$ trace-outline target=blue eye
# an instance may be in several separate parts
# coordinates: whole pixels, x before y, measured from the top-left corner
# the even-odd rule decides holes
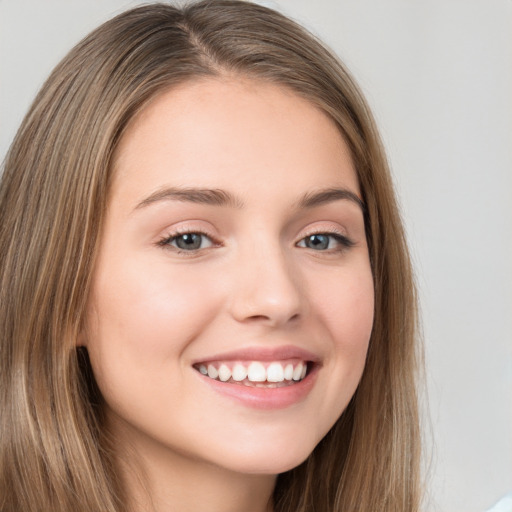
[[[348,248],[354,245],[353,242],[346,237],[338,234],[326,233],[317,233],[308,236],[301,240],[296,246],[312,249],[316,251],[324,251],[328,250]]]
[[[183,251],[194,251],[214,246],[212,240],[206,235],[202,233],[190,232],[191,233],[186,233],[174,235],[165,239],[160,242],[160,245],[165,246],[171,246]]]

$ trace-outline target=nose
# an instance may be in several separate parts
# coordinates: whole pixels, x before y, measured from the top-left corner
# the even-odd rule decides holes
[[[303,291],[303,285],[299,271],[286,256],[283,250],[276,247],[270,250],[251,251],[251,254],[240,255],[233,283],[233,292],[230,306],[232,315],[237,321],[245,323],[254,322],[274,327],[283,326],[296,322],[305,312],[306,301]]]

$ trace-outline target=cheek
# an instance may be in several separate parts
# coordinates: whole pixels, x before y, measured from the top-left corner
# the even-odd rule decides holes
[[[374,290],[371,269],[362,257],[361,262],[331,271],[322,276],[317,275],[317,279],[308,279],[311,314],[311,319],[314,323],[313,332],[320,333],[320,342],[325,352],[325,357],[318,379],[319,383],[315,415],[308,424],[308,428],[314,433],[317,442],[324,436],[340,417],[356,391],[364,369],[370,336],[372,331],[374,314]],[[319,287],[318,282],[323,282],[325,286]]]
[[[170,271],[169,265],[141,266],[132,261],[101,267],[96,275],[90,302],[86,344],[97,383],[110,409],[135,424],[149,414],[156,422],[165,404],[171,409],[183,393],[183,374],[189,369],[182,354],[208,327],[220,307],[219,293],[214,283],[206,282],[201,272]],[[163,397],[159,390],[167,390]],[[168,393],[173,388],[177,393]]]
[[[374,314],[374,287],[370,268],[359,271],[343,273],[329,281],[323,293],[317,293],[314,300],[318,306],[322,321],[329,330],[336,343],[341,345],[350,351],[358,351],[366,347],[372,331]]]
[[[331,280],[323,293],[316,295],[315,302],[318,306],[318,314],[326,336],[331,341],[329,365],[333,384],[339,397],[341,409],[346,406],[360,379],[364,368],[370,338],[373,326],[374,312],[374,292],[373,281],[370,268],[363,267],[360,271],[342,273],[335,279]],[[340,393],[339,389],[345,389],[344,393]]]
[[[112,266],[96,276],[90,307],[87,347],[98,384],[104,395],[114,395],[115,389],[131,385],[128,381],[148,384],[148,374],[156,378],[161,375],[178,379],[184,370],[181,355],[191,343],[207,329],[220,306],[220,300],[214,284],[204,280],[201,273],[170,272],[167,265],[141,268],[132,262]]]
[[[171,272],[165,265],[148,269],[148,265],[141,266],[132,264],[119,267],[106,275],[99,275],[95,284],[92,303],[101,329],[108,329],[120,343],[130,341],[140,343],[147,349],[154,343],[164,343],[168,348],[171,338],[178,345],[192,337],[203,325],[208,323],[215,312],[219,302],[216,290],[212,283],[204,280],[200,272],[181,272],[175,269]]]

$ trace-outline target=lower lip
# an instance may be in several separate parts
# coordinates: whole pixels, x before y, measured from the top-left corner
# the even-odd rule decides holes
[[[319,368],[315,366],[307,376],[302,380],[291,385],[278,388],[269,388],[251,387],[239,384],[227,383],[212,379],[197,372],[198,376],[217,393],[224,395],[235,400],[248,407],[267,410],[285,408],[304,400],[314,386]]]

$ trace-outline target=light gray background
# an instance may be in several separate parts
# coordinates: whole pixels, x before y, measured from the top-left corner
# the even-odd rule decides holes
[[[449,512],[481,512],[512,488],[512,14],[512,0],[314,0],[282,0],[264,2],[296,18],[327,42],[351,68],[373,107],[390,156],[415,262],[421,299],[427,360],[427,385],[431,420],[424,423],[435,442],[427,444],[426,463],[430,465],[430,501],[426,510]],[[141,2],[120,0],[0,0],[0,156],[2,160],[26,109],[50,70],[80,38],[105,19]]]

